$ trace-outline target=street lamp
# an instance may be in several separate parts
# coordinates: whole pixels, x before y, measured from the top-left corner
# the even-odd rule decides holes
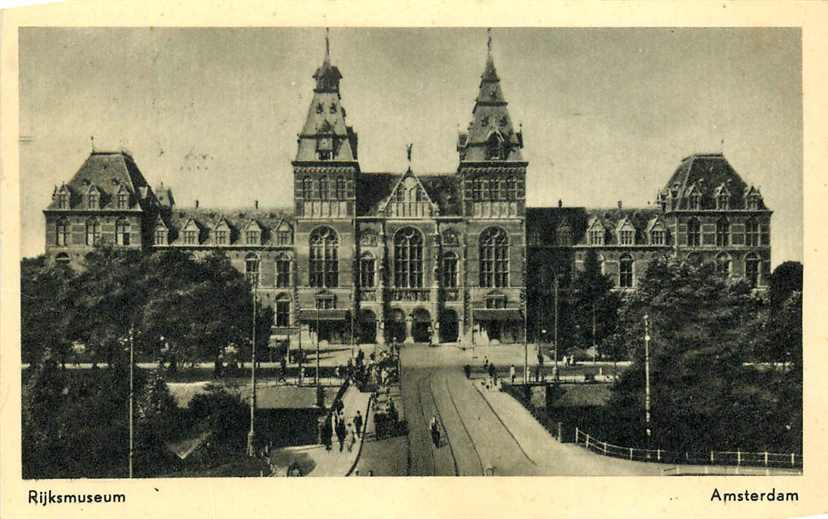
[[[129,333],[129,349],[130,353],[129,384],[130,389],[129,390],[129,479],[133,478],[134,439],[134,347],[133,328],[130,326]]]
[[[251,380],[250,421],[250,428],[247,439],[247,452],[250,457],[255,456],[255,419],[256,397],[256,306],[257,308],[256,287],[259,281],[255,279],[253,289],[252,333],[252,357]]]
[[[650,370],[649,347],[649,343],[651,339],[650,332],[650,324],[649,317],[646,313],[643,317],[644,323],[645,364],[645,418],[647,443],[649,448],[652,434],[651,427],[650,400]]]

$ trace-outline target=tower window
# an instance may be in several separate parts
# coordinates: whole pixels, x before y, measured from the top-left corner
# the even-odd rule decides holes
[[[309,260],[310,272],[310,286],[315,287],[327,287],[329,288],[338,286],[338,237],[334,230],[327,227],[321,227],[316,229],[311,233],[310,242]]]
[[[374,288],[375,284],[375,258],[370,254],[364,254],[360,259],[360,288]]]
[[[509,282],[509,248],[508,237],[505,231],[499,228],[490,228],[481,233],[480,241],[480,286],[500,288],[507,287]]]
[[[395,271],[395,286],[399,288],[421,288],[423,285],[423,239],[421,233],[415,229],[409,227],[398,231],[394,239],[395,255],[394,259]]]
[[[61,246],[65,246],[69,244],[69,225],[65,219],[61,219],[56,222],[56,245]]]
[[[346,186],[346,182],[345,178],[339,177],[336,181],[336,198],[339,200],[345,200],[347,197]]]
[[[688,242],[688,246],[695,247],[700,246],[700,221],[692,217],[688,222],[687,226],[688,232],[687,236]]]
[[[281,288],[286,288],[290,287],[291,262],[290,257],[284,254],[277,257],[275,265],[276,271],[276,287]]]
[[[322,200],[327,200],[329,197],[329,181],[326,177],[322,177],[319,182],[320,189],[319,198]]]
[[[620,258],[619,279],[619,286],[623,288],[629,288],[633,287],[633,259],[630,255],[626,254]]]
[[[259,281],[259,258],[254,254],[247,254],[245,261],[245,276],[249,283],[254,286],[257,286]]]
[[[451,252],[443,255],[443,260],[442,279],[444,288],[457,288],[457,268],[458,262],[457,255]]]

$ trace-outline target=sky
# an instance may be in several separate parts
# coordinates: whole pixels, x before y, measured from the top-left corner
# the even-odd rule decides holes
[[[759,186],[772,211],[772,265],[803,258],[802,167],[801,37],[799,29],[740,28],[736,29],[497,29],[492,30],[492,52],[513,121],[523,125],[528,204],[600,207],[647,207],[684,157],[696,152],[722,152],[747,182]],[[20,31],[22,254],[27,257],[44,252],[43,208],[48,205],[54,186],[70,179],[90,153],[92,136],[97,149],[129,149],[151,186],[165,182],[181,206],[224,207],[253,206],[289,207],[292,203],[292,159],[312,94],[312,75],[324,56],[323,28],[25,28]],[[457,131],[468,124],[486,56],[486,29],[371,29],[333,28],[330,32],[332,62],[342,71],[341,91],[348,122],[359,135],[359,158],[362,171],[403,171],[406,166],[405,145],[413,142],[413,171],[425,173],[455,172]]]

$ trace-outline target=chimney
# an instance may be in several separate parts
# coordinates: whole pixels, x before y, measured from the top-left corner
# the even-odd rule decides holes
[[[622,201],[619,200],[617,203],[618,209],[621,210],[622,208]]]
[[[258,209],[259,207],[259,202],[260,201],[256,200],[255,199],[254,204],[255,209]]]
[[[197,198],[195,201],[195,208],[199,208],[199,201]]]
[[[562,208],[562,201],[560,198],[558,201],[558,208]]]

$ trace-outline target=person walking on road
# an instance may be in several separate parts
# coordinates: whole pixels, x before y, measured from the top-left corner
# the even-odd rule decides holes
[[[433,415],[430,425],[430,429],[433,443],[435,447],[440,447],[440,427],[436,415]]]
[[[342,452],[343,450],[347,432],[344,420],[339,420],[336,425],[336,433],[339,445],[339,451]]]
[[[516,377],[516,369],[513,363],[510,367],[510,376],[511,384],[514,385]]]
[[[353,419],[353,423],[355,428],[355,433],[357,437],[360,437],[362,429],[363,422],[363,418],[359,410],[358,409],[356,415]]]
[[[331,419],[329,416],[324,421],[321,432],[321,440],[325,447],[327,451],[330,451],[332,447],[332,437],[333,431]]]

